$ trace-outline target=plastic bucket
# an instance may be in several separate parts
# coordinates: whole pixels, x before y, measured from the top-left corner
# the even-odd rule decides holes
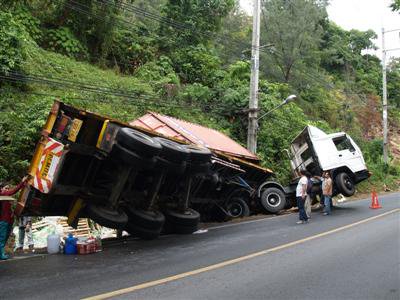
[[[60,245],[60,236],[57,234],[49,234],[47,238],[47,252],[50,254],[54,254],[59,253]]]

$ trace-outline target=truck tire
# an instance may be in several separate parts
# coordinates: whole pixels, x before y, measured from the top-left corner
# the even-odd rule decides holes
[[[146,229],[153,230],[160,230],[162,227],[165,221],[165,217],[164,216],[161,212],[157,211],[150,211],[135,209],[131,207],[126,207],[125,212],[128,216],[130,225],[131,224],[133,224]]]
[[[195,227],[197,228],[200,218],[200,214],[196,211],[190,208],[183,213],[170,209],[165,210],[164,213],[167,222],[172,225],[176,225],[190,227]]]
[[[161,144],[162,148],[161,153],[160,151],[159,156],[171,162],[178,163],[180,163],[184,161],[188,161],[190,157],[190,151],[182,145],[170,140],[164,138],[156,137],[157,138],[153,138],[153,139]]]
[[[115,229],[124,229],[128,221],[128,216],[123,212],[115,210],[110,209],[103,205],[91,204],[86,205],[86,211],[89,218],[102,226]]]
[[[286,203],[286,198],[284,193],[281,189],[273,187],[269,187],[264,190],[261,194],[261,199],[260,199],[262,207],[268,212],[271,213],[276,213],[280,211],[285,207]]]
[[[234,197],[228,201],[225,205],[225,209],[228,214],[228,217],[233,218],[239,218],[246,217],[250,215],[250,210],[248,204],[244,200],[239,197]]]
[[[194,145],[184,145],[184,146],[190,153],[190,160],[193,164],[202,163],[209,163],[211,160],[211,155],[212,155],[210,150],[206,148],[198,147]]]
[[[355,191],[355,185],[353,181],[349,175],[347,173],[343,172],[336,175],[335,180],[336,185],[340,193],[347,197],[354,195]]]
[[[149,136],[139,131],[129,128],[121,128],[118,132],[116,136],[116,140],[117,140],[119,144],[132,151],[141,155],[148,157],[155,156],[161,151],[162,147],[159,142],[155,140]]]
[[[141,169],[150,169],[154,167],[156,160],[154,157],[150,158],[146,157],[143,157],[118,144],[114,144],[111,152],[110,156],[112,160],[117,161],[129,166],[134,166]]]
[[[130,235],[139,237],[140,238],[146,240],[152,240],[158,238],[160,234],[161,230],[161,228],[157,229],[150,229],[144,228],[130,222],[128,222],[125,227],[124,230],[128,232]]]

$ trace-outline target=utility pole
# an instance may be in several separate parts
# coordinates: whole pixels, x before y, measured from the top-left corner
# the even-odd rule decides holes
[[[258,101],[259,67],[259,58],[260,36],[260,20],[261,4],[261,0],[254,0],[253,17],[252,45],[251,71],[250,88],[249,110],[248,121],[248,128],[247,147],[250,152],[256,153],[257,147],[257,137],[258,123],[257,119],[258,113]]]
[[[395,50],[399,50],[400,48],[385,49],[385,33],[400,31],[400,29],[395,29],[386,31],[382,27],[382,89],[383,119],[383,159],[385,164],[388,164],[388,116],[387,93],[386,70],[386,56],[387,52]]]
[[[383,92],[382,90],[383,100],[383,159],[385,164],[389,163],[388,162],[388,153],[387,146],[388,142],[387,137],[388,132],[387,125],[387,93],[386,72],[386,60],[385,39],[385,32],[383,27],[382,30],[382,86]]]

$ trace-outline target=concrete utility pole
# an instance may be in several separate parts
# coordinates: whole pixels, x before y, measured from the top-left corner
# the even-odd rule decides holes
[[[385,42],[385,38],[384,40],[385,32],[383,27],[382,30],[382,84],[383,92],[382,90],[383,100],[383,159],[385,164],[389,163],[388,162],[388,152],[387,148],[388,140],[387,133],[388,135],[387,120],[387,94],[386,73],[386,57]]]
[[[388,164],[388,116],[387,93],[386,70],[386,53],[390,51],[397,50],[399,50],[400,48],[386,49],[385,48],[385,33],[400,31],[400,29],[396,29],[390,30],[385,31],[383,27],[382,30],[382,83],[383,117],[383,159],[385,164]]]
[[[248,130],[247,147],[250,152],[256,153],[257,147],[257,135],[258,123],[257,119],[258,111],[258,92],[259,70],[259,58],[260,36],[260,20],[261,4],[261,0],[254,0],[253,17],[252,47],[251,69],[250,92],[249,107],[248,126]]]

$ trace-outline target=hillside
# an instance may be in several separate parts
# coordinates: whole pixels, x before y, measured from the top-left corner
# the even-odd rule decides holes
[[[64,0],[47,6],[41,1],[11,1],[0,14],[0,181],[15,181],[24,174],[39,134],[40,128],[52,102],[56,99],[96,112],[126,121],[131,120],[150,110],[196,123],[222,131],[243,145],[246,144],[250,65],[250,47],[251,20],[238,9],[236,0],[222,0],[215,3],[188,1],[188,7],[176,6],[174,1],[114,1],[123,6],[94,2]],[[290,24],[262,32],[263,44],[274,43],[274,50],[262,50],[259,95],[261,114],[276,106],[290,94],[297,94],[299,100],[276,111],[259,123],[258,155],[263,159],[263,164],[274,170],[281,181],[287,181],[290,175],[288,161],[283,151],[294,137],[308,124],[315,125],[328,132],[346,131],[355,139],[362,149],[369,167],[374,174],[371,180],[380,190],[385,185],[393,189],[397,187],[400,174],[399,152],[400,100],[397,92],[400,88],[400,61],[392,61],[388,70],[389,101],[394,109],[390,115],[392,158],[389,167],[383,164],[381,156],[380,60],[362,52],[372,46],[373,32],[347,31],[330,22],[326,15],[326,8],[318,1],[300,1],[305,5],[291,8],[293,14],[308,14],[310,19],[306,23],[287,16]],[[278,6],[282,0],[268,0],[274,9],[265,15],[266,20],[278,22],[283,13]],[[282,30],[283,40],[278,41],[271,30]],[[138,8],[151,14],[152,18],[138,13]],[[365,183],[360,189],[367,190],[372,187]],[[299,49],[295,43],[302,43]],[[294,47],[286,53],[287,47]]]

